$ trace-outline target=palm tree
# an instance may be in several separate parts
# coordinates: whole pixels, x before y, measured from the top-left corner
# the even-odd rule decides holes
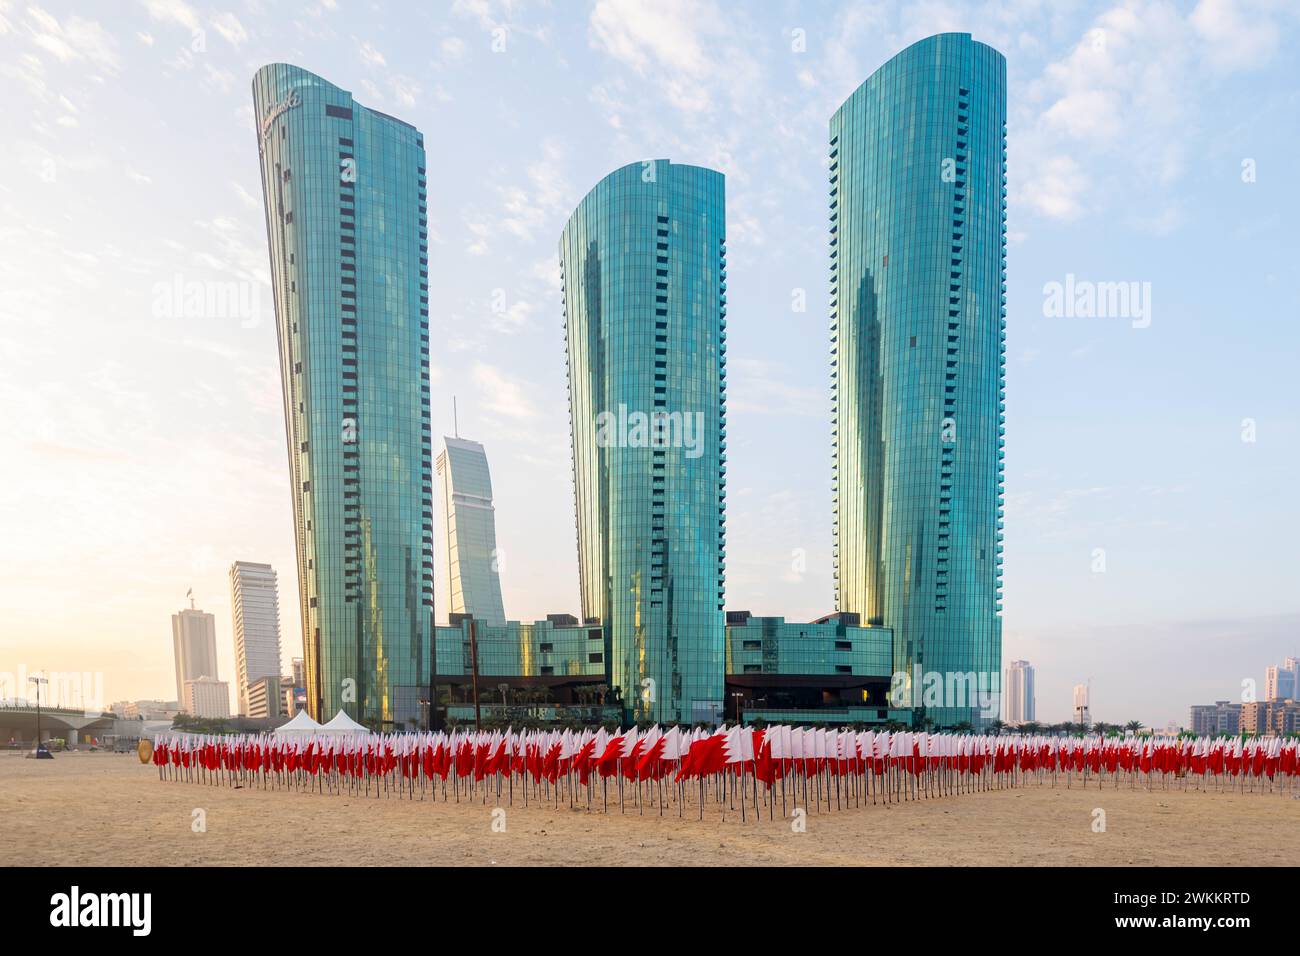
[[[991,734],[1000,736],[1005,726],[1004,722],[1000,719],[995,718],[989,725],[989,730]]]
[[[966,733],[970,732],[972,728],[972,724],[968,721],[963,720],[953,726],[953,731],[959,733]]]
[[[1132,733],[1136,734],[1138,730],[1140,730],[1142,726],[1141,720],[1130,720],[1124,725],[1125,729]]]
[[[1042,725],[1034,721],[1028,721],[1020,725],[1020,729],[1024,734],[1029,735],[1038,734],[1042,729]]]

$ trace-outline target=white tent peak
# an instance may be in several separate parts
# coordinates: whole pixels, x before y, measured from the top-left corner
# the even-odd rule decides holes
[[[351,719],[341,708],[333,718],[323,725],[321,729],[326,731],[346,733],[369,734],[369,729]]]
[[[321,725],[312,719],[305,710],[299,712],[289,721],[274,730],[274,734],[281,735],[308,733],[313,733],[321,729]]]

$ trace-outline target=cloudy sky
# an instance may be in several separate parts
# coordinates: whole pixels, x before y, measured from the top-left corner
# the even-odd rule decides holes
[[[405,5],[346,1],[78,4],[0,0],[1,142],[8,172],[0,181],[0,404],[6,424],[0,470],[0,671],[103,671],[107,700],[174,696],[169,617],[193,587],[199,606],[216,613],[222,677],[234,675],[227,570],[232,559],[271,561],[280,572],[285,658],[301,655],[284,433],[250,90],[254,70],[274,60],[300,64],[424,130],[429,157],[435,434],[450,432],[452,395],[458,396],[461,434],[485,442],[493,469],[507,615],[521,620],[578,607],[556,241],[572,206],[611,168],[653,156],[710,166],[726,173],[729,228],[729,607],[802,619],[832,610],[825,162],[828,118],[853,89],[905,44],[939,31],[967,31],[1008,57],[1010,210],[1005,655],[1037,665],[1041,719],[1066,719],[1071,685],[1091,678],[1097,720],[1186,721],[1189,703],[1239,696],[1242,682],[1300,646],[1300,600],[1294,564],[1300,436],[1295,363],[1300,350],[1295,168],[1300,149],[1300,15],[1285,1],[954,3],[462,0]],[[1046,316],[1044,286],[1065,280],[1150,283],[1150,320]],[[245,298],[198,314],[167,305],[168,290],[187,283],[237,282]]]

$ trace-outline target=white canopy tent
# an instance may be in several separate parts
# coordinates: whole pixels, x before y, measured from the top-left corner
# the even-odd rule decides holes
[[[306,711],[299,711],[291,720],[277,728],[273,732],[274,736],[281,737],[311,736],[321,731],[322,726],[311,718]]]
[[[351,719],[341,708],[332,719],[319,728],[319,733],[340,735],[345,734],[363,735],[371,733],[368,729]]]

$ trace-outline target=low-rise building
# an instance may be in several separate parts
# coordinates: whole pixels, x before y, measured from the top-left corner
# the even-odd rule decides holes
[[[277,676],[264,676],[250,683],[246,693],[248,717],[257,719],[264,718],[276,718],[282,716],[281,707],[281,678]]]

